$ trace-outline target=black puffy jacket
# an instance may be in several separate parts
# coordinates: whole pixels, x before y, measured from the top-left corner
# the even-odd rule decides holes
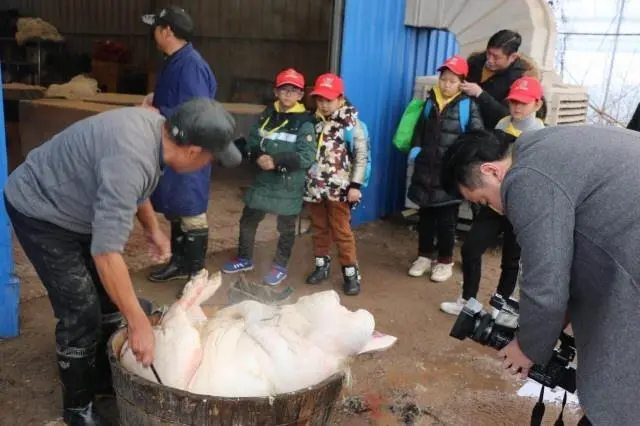
[[[483,82],[480,81],[482,77],[482,73],[486,60],[486,52],[473,54],[468,58],[469,70],[467,81],[479,84],[484,92],[475,100],[479,108],[486,129],[493,129],[499,120],[510,114],[506,100],[512,84],[518,79],[524,76],[531,76],[539,79],[539,73],[537,67],[532,59],[522,56],[517,59],[506,69],[495,74]]]
[[[428,117],[425,117],[424,110],[417,124],[413,137],[412,146],[423,148],[415,159],[413,175],[408,193],[409,199],[421,207],[437,207],[461,202],[462,201],[447,194],[440,185],[441,159],[446,151],[462,133],[459,110],[461,100],[467,96],[462,94],[445,106],[441,113],[435,105],[435,96],[432,90],[430,96],[434,105]],[[469,114],[469,120],[466,127],[466,131],[482,130],[484,126],[477,105],[473,101],[469,103],[471,110]]]

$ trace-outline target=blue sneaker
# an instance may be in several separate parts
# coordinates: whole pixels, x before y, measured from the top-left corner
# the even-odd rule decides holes
[[[271,286],[275,286],[279,284],[286,279],[288,275],[288,271],[286,267],[281,266],[277,264],[273,264],[272,268],[269,274],[265,276],[264,281],[265,284]]]
[[[254,265],[252,261],[248,259],[244,258],[236,258],[226,263],[223,266],[222,271],[227,274],[232,274],[241,272],[250,271],[254,269]]]

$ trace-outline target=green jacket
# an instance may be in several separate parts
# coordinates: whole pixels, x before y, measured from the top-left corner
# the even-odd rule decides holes
[[[302,105],[298,105],[288,112],[280,112],[275,104],[267,107],[251,130],[245,148],[250,161],[255,162],[263,155],[269,155],[274,159],[275,170],[265,171],[256,164],[257,173],[254,183],[248,190],[244,198],[245,204],[251,208],[278,215],[298,215],[302,209],[304,188],[307,171],[315,161],[316,150],[315,139],[315,132],[312,115],[306,112]]]

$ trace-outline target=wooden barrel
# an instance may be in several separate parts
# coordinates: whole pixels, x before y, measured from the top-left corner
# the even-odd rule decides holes
[[[127,338],[127,329],[121,329],[111,337],[108,349],[121,426],[164,426],[168,425],[203,426],[283,426],[287,425],[314,426],[330,425],[334,408],[343,386],[344,374],[337,374],[311,388],[295,392],[278,395],[272,398],[229,398],[200,395],[168,387],[149,381],[130,372],[123,367],[118,359],[121,349]]]

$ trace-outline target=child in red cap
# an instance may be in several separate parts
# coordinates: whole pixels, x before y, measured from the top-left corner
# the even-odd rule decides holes
[[[500,120],[497,124],[495,128],[504,131],[518,138],[525,131],[537,130],[544,128],[544,122],[536,116],[543,105],[543,89],[541,83],[536,79],[532,77],[522,77],[514,82],[506,99],[509,104],[510,115]]]
[[[467,300],[477,297],[481,274],[481,257],[492,242],[502,233],[501,272],[496,294],[505,299],[511,297],[515,289],[519,272],[520,250],[512,226],[505,217],[486,209],[481,208],[469,232],[462,248],[463,284],[462,295],[454,302],[444,302],[439,306],[443,312],[453,315],[459,314]],[[532,77],[522,77],[514,82],[506,99],[509,104],[510,115],[500,120],[495,128],[517,137],[527,131],[532,131],[544,128],[544,122],[536,116],[543,106],[543,90],[539,81]]]
[[[318,77],[312,94],[317,102],[316,116],[317,120],[316,131],[318,138],[316,154],[316,162],[309,170],[304,198],[311,216],[313,237],[312,235],[316,267],[306,280],[310,284],[317,284],[329,278],[331,259],[331,246],[334,240],[337,246],[344,279],[344,294],[349,295],[359,295],[361,278],[357,261],[355,240],[350,226],[351,212],[351,205],[359,202],[362,196],[361,187],[365,180],[369,152],[367,139],[358,119],[358,111],[344,98],[344,84],[341,78],[333,74],[325,74]],[[351,152],[345,138],[345,131],[353,132],[353,152]]]
[[[410,276],[419,277],[429,272],[432,281],[443,282],[451,278],[453,270],[453,253],[458,212],[461,200],[446,193],[440,185],[441,159],[445,152],[463,132],[483,129],[483,124],[477,105],[459,89],[469,70],[466,60],[459,56],[452,56],[438,69],[440,73],[438,82],[430,92],[427,102],[414,131],[410,161],[414,160],[414,169],[407,197],[419,206],[419,238],[418,257],[412,264],[408,272]],[[433,258],[435,248],[434,241],[437,236],[438,254],[437,259]]]
[[[250,132],[245,149],[250,160],[257,165],[257,173],[254,184],[249,188],[244,198],[245,206],[240,222],[240,231],[237,257],[223,266],[223,272],[230,274],[254,269],[252,258],[257,227],[267,214],[277,215],[277,227],[280,234],[275,256],[271,270],[264,278],[264,283],[268,285],[277,285],[287,277],[288,271],[287,267],[295,240],[295,229],[296,219],[302,208],[306,172],[315,160],[315,135],[313,117],[300,102],[304,95],[305,82],[302,74],[292,68],[281,72],[276,78],[274,93],[276,100],[274,104],[266,108]]]

